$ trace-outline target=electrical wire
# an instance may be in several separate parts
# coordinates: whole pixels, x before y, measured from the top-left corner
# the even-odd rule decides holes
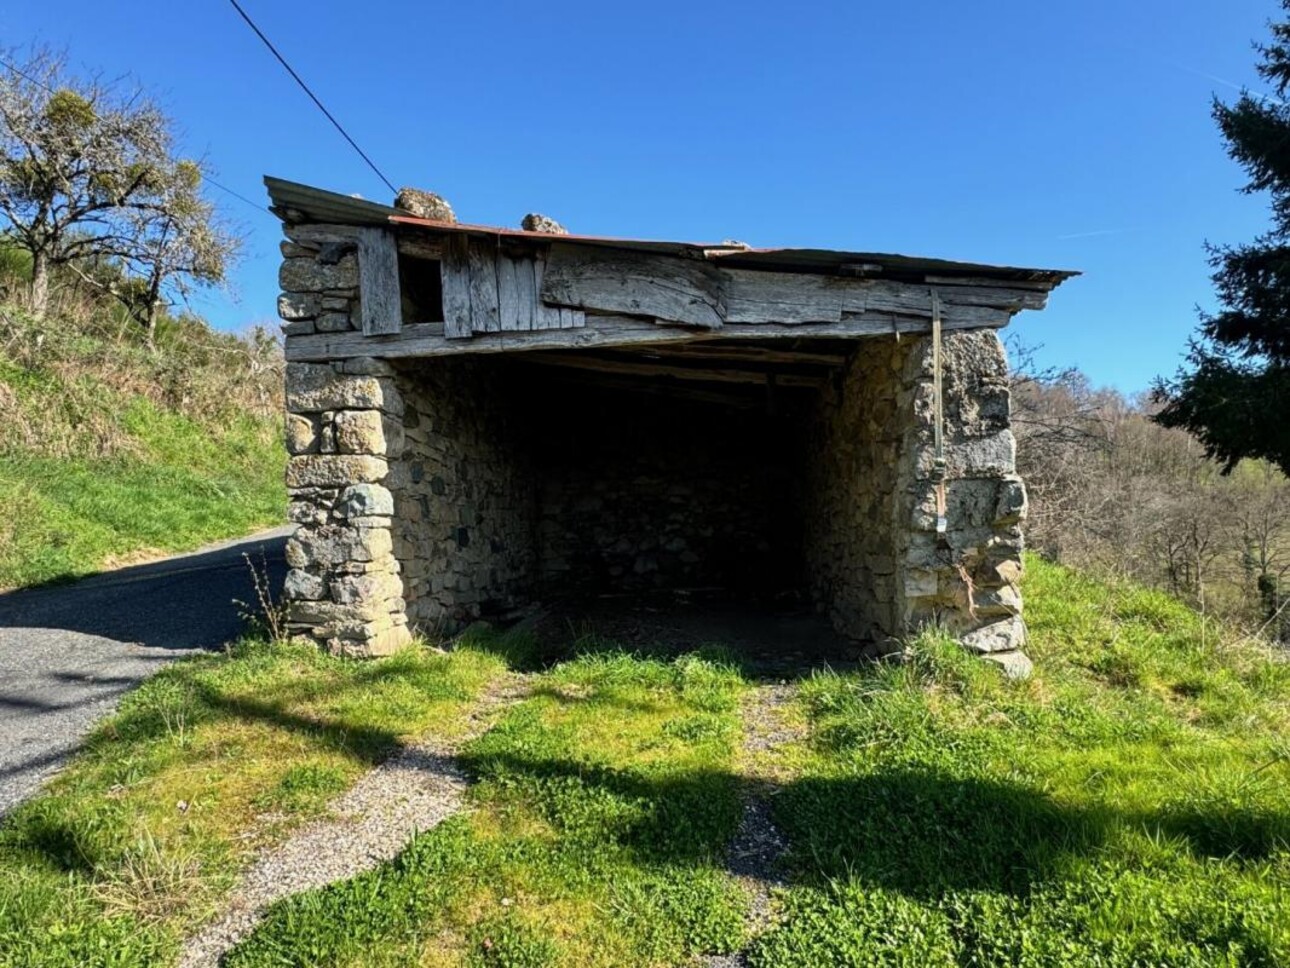
[[[397,189],[330,112],[236,0],[228,0],[232,6],[290,75],[343,137],[387,187],[393,193],[397,193]]]

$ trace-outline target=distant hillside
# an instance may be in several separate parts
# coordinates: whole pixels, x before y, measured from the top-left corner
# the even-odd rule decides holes
[[[146,346],[138,323],[109,303],[67,290],[48,319],[37,321],[13,304],[0,304],[0,508],[0,588],[28,585],[83,574],[164,551],[184,550],[283,521],[285,508],[280,417],[281,357],[277,344],[263,331],[241,336],[215,332],[195,317],[165,318],[152,348]]]

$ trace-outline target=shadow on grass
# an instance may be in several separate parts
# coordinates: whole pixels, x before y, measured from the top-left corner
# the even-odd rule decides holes
[[[1061,873],[1067,859],[1095,850],[1104,840],[1111,817],[1062,805],[1041,793],[1021,785],[975,778],[961,778],[914,770],[883,770],[859,777],[799,780],[784,787],[775,799],[777,818],[791,841],[793,866],[802,880],[819,883],[848,878],[922,898],[957,889],[980,889],[1016,895],[1026,893],[1033,883]]]
[[[459,757],[468,772],[480,782],[495,781],[508,797],[520,797],[525,803],[539,805],[543,819],[567,839],[595,844],[610,842],[632,849],[640,863],[647,865],[708,864],[721,861],[727,842],[737,828],[743,811],[738,796],[742,780],[727,770],[699,770],[663,778],[652,778],[633,772],[571,760],[502,752],[479,752]]]

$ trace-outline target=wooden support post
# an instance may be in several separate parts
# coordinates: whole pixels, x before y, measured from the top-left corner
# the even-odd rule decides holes
[[[376,227],[366,227],[358,229],[358,255],[361,303],[361,326],[364,336],[398,334],[402,327],[402,314],[397,249],[394,235],[390,230]]]

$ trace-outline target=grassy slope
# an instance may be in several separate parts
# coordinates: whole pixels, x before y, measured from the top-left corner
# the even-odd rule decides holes
[[[92,572],[108,562],[143,552],[186,550],[215,539],[241,534],[282,521],[285,507],[279,421],[267,406],[249,405],[239,396],[239,361],[212,354],[215,349],[237,350],[239,343],[195,326],[173,338],[173,347],[152,353],[133,345],[118,345],[99,335],[40,324],[9,312],[4,318],[6,340],[0,340],[0,505],[7,509],[0,527],[0,588],[26,585]]]
[[[797,886],[785,898],[783,921],[755,945],[754,965],[1290,965],[1290,663],[1249,646],[1223,645],[1192,611],[1155,592],[1111,586],[1033,559],[1026,589],[1038,677],[1012,687],[947,643],[922,639],[914,663],[851,675],[818,675],[803,688],[803,712],[812,730],[809,744],[798,750],[797,777],[778,799],[778,816],[792,839]]]
[[[0,966],[148,966],[170,963],[182,932],[210,911],[253,849],[273,842],[310,817],[403,739],[431,730],[449,737],[461,729],[470,700],[504,667],[501,659],[468,649],[439,657],[419,648],[369,664],[329,658],[305,646],[272,648],[249,642],[227,656],[204,656],[170,665],[129,697],[89,740],[86,750],[46,793],[16,810],[0,828]]]

